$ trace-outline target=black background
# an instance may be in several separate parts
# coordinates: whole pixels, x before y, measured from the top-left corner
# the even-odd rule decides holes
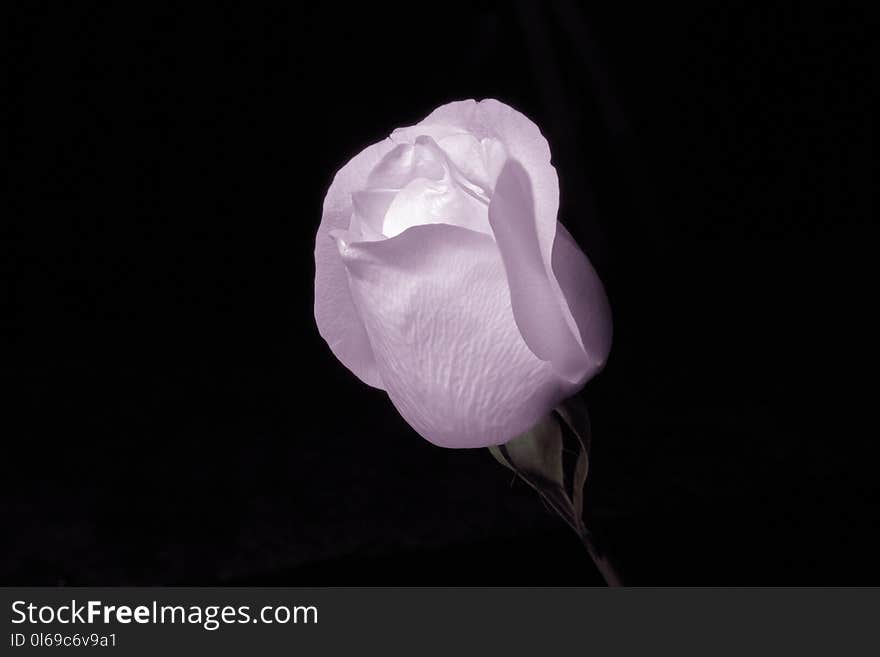
[[[495,97],[527,113],[547,135],[561,180],[561,216],[605,280],[615,317],[615,342],[607,369],[583,392],[594,421],[594,449],[587,498],[591,523],[630,584],[878,584],[873,434],[830,401],[854,380],[855,363],[842,347],[856,339],[848,303],[858,292],[870,214],[867,18],[860,8],[650,8],[638,3],[416,3],[402,7],[326,2],[307,8],[155,9],[24,4],[9,26],[11,207],[3,223],[7,255],[4,375],[15,391],[4,402],[0,581],[9,584],[560,584],[600,582],[577,540],[484,451],[447,451],[424,442],[399,418],[383,393],[364,386],[334,359],[314,328],[312,252],[324,194],[335,171],[360,149],[453,99]]]

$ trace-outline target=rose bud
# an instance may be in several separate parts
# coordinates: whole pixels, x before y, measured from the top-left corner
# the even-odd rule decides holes
[[[604,367],[610,349],[612,332],[611,314],[604,289],[590,262],[557,218],[559,187],[548,144],[536,125],[524,115],[497,100],[453,102],[438,108],[416,126],[400,128],[354,157],[336,175],[326,195],[316,241],[315,314],[318,330],[338,359],[365,383],[386,391],[397,410],[418,433],[437,446],[471,448],[502,444],[530,429]]]

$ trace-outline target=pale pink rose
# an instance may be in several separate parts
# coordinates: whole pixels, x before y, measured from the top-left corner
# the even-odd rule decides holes
[[[336,175],[326,195],[316,242],[315,316],[320,333],[338,359],[365,383],[385,390],[401,415],[420,435],[438,446],[461,448],[501,444],[530,429],[563,400],[573,394],[603,367],[611,347],[611,315],[604,289],[592,265],[557,218],[559,188],[548,144],[536,125],[518,111],[496,100],[454,102],[440,107],[416,126],[400,128],[354,157]]]

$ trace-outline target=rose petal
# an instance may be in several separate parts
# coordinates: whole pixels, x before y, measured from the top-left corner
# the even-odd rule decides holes
[[[472,185],[430,136],[418,136],[413,144],[401,144],[392,149],[369,175],[367,184],[378,186],[352,194],[355,211],[351,227],[369,239],[377,233],[391,238],[412,226],[439,223],[449,223],[491,234],[487,212],[488,201],[483,190]]]
[[[390,205],[384,218],[383,233],[388,237],[393,237],[416,225],[447,223],[456,225],[487,234],[491,232],[489,225],[486,205],[466,193],[452,180],[448,176],[442,181],[434,181],[423,178],[416,178],[398,193]]]
[[[439,107],[417,125],[398,129],[392,133],[391,139],[396,142],[414,142],[419,135],[429,135],[438,142],[458,133],[469,133],[479,140],[495,138],[502,143],[508,156],[516,160],[525,168],[532,183],[537,233],[542,256],[549,272],[555,235],[559,196],[558,181],[555,169],[552,165],[549,145],[537,126],[524,115],[513,108],[494,99],[486,99],[479,102],[469,100],[453,102]]]
[[[529,177],[524,168],[515,160],[509,159],[498,176],[493,197],[489,207],[489,220],[504,263],[509,285],[513,313],[524,340],[536,356],[551,363],[559,375],[572,382],[581,381],[589,363],[585,352],[578,339],[575,326],[570,326],[565,316],[565,302],[554,288],[552,272],[549,277],[538,241],[534,202]]]
[[[550,364],[537,358],[523,341],[511,310],[507,279],[498,249],[489,236],[453,225],[438,224],[412,227],[391,240],[349,243],[339,234],[339,249],[349,271],[352,295],[358,307],[372,345],[383,384],[396,408],[415,430],[432,443],[446,447],[480,447],[502,443],[534,426],[547,411],[572,392],[571,385],[557,376]]]
[[[462,142],[461,134],[471,134],[490,145],[493,139],[501,142],[504,148],[495,147],[495,155],[485,161],[498,163],[499,157],[505,155],[521,164],[529,178],[534,205],[535,232],[539,250],[553,294],[559,302],[565,322],[583,349],[589,364],[581,372],[580,381],[585,381],[596,372],[607,357],[611,336],[611,319],[602,285],[586,258],[567,232],[559,250],[563,256],[556,256],[555,251],[559,197],[558,181],[555,169],[552,165],[549,145],[537,126],[522,113],[494,99],[486,99],[479,102],[468,100],[455,102],[439,107],[417,125],[396,130],[390,138],[398,143],[425,134],[444,144]],[[489,167],[490,184],[494,187],[503,168],[496,168]],[[567,276],[567,288],[564,292],[556,275]],[[537,343],[537,331],[530,331],[530,342]],[[592,310],[589,299],[596,300],[598,310]],[[456,148],[450,148],[450,158],[455,160]],[[579,291],[577,284],[583,284],[589,292]],[[562,274],[555,270],[558,263]],[[585,317],[592,312],[592,320]],[[565,262],[557,263],[559,257]]]
[[[384,239],[382,232],[384,219],[389,207],[397,194],[399,190],[379,189],[369,189],[353,192],[351,196],[353,211],[351,229],[360,231],[363,236],[368,239]]]
[[[556,239],[554,245],[552,262],[553,270],[578,328],[588,359],[588,364],[583,380],[588,380],[600,371],[607,360],[611,348],[613,331],[612,314],[604,287],[594,268],[561,222],[557,227]]]
[[[363,188],[370,172],[395,145],[391,140],[387,139],[367,147],[338,171],[325,197],[321,223],[316,236],[315,253],[315,317],[320,335],[325,339],[335,356],[364,383],[379,388],[383,387],[368,338],[351,298],[346,270],[333,240],[329,234],[331,230],[348,229],[352,216],[351,193]]]
[[[430,144],[416,141],[411,144],[402,144],[398,145],[388,152],[370,173],[365,184],[370,188],[401,189],[417,178],[425,178],[431,180],[438,180],[444,177],[443,154]]]
[[[484,99],[478,103],[472,100],[453,102],[438,108],[422,121],[419,127],[430,125],[453,126],[472,133],[479,139],[492,138],[498,139],[504,146],[508,157],[518,161],[525,169],[531,182],[535,211],[536,230],[541,254],[549,271],[555,234],[559,199],[558,177],[552,164],[549,145],[536,124],[523,114],[511,107],[494,99]]]
[[[475,184],[482,189],[484,194],[488,194],[493,187],[501,168],[508,157],[504,146],[499,140],[487,137],[479,141],[473,134],[463,133],[457,133],[440,139],[437,143],[447,155],[449,159],[465,178]]]

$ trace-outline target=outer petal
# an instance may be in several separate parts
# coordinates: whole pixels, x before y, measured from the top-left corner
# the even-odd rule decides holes
[[[436,109],[417,125],[395,130],[390,139],[398,142],[412,141],[424,133],[438,141],[454,139],[456,134],[469,133],[478,139],[496,139],[502,143],[507,156],[522,165],[531,184],[531,191],[534,209],[535,235],[550,287],[560,305],[565,322],[577,340],[581,341],[581,335],[552,267],[554,241],[556,237],[557,213],[559,209],[559,181],[550,159],[550,147],[540,130],[528,117],[509,106],[491,97],[481,101],[465,100],[446,104]],[[503,168],[497,168],[493,171],[496,178],[488,182],[494,187]]]
[[[498,249],[489,236],[453,225],[438,224],[413,227],[386,241],[347,243],[341,233],[339,246],[350,275],[351,290],[370,339],[384,386],[400,414],[427,440],[444,447],[480,447],[502,443],[532,427],[572,390],[572,385],[557,376],[550,364],[537,358],[524,342],[512,315],[506,277]]]
[[[395,145],[390,139],[386,139],[365,149],[346,164],[336,175],[325,197],[321,223],[316,236],[315,255],[315,317],[319,332],[339,360],[366,384],[379,388],[383,386],[366,332],[351,298],[346,270],[333,240],[329,234],[331,230],[348,229],[352,213],[351,193],[363,188],[371,170]]]
[[[549,276],[539,247],[530,180],[527,173],[517,161],[509,159],[499,175],[488,211],[489,219],[505,268],[510,289],[512,310],[524,340],[536,356],[551,363],[559,375],[574,383],[582,381],[589,364],[586,353],[578,338],[577,326],[567,321],[565,313],[567,306],[555,289],[552,272]]]
[[[556,239],[554,244],[552,264],[555,275],[578,327],[580,336],[588,359],[584,380],[588,380],[601,370],[607,360],[611,347],[613,330],[611,309],[602,283],[587,257],[581,250],[561,222],[557,227]]]

